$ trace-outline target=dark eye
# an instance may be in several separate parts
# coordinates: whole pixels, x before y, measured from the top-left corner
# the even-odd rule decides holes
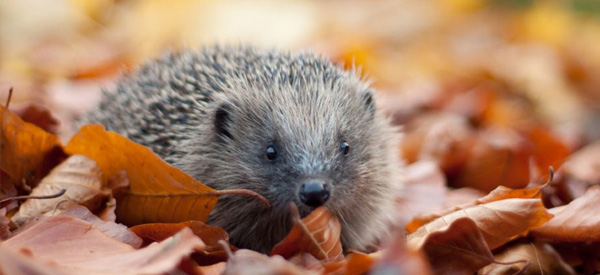
[[[271,145],[266,148],[266,155],[267,159],[271,160],[275,160],[277,157],[277,152],[273,146]]]
[[[349,144],[345,141],[342,141],[340,144],[340,149],[344,155],[347,155],[350,149],[350,148]]]

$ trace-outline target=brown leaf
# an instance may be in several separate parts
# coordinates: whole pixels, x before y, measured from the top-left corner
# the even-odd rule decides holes
[[[50,133],[56,134],[59,123],[58,119],[52,115],[52,113],[46,108],[35,103],[33,103],[17,108],[13,108],[13,112],[19,116],[23,121],[30,123],[37,126],[42,129]]]
[[[32,196],[45,196],[55,194],[64,189],[66,193],[59,197],[51,199],[29,199],[23,203],[16,214],[12,217],[12,221],[16,224],[20,226],[26,222],[46,213],[57,209],[63,210],[72,205],[81,204],[95,211],[108,193],[102,191],[102,173],[94,161],[84,156],[79,155],[75,155],[70,157],[51,171],[31,193]]]
[[[441,217],[421,227],[414,232],[408,235],[408,244],[414,247],[421,247],[429,234],[438,231],[443,230],[455,220],[465,217],[471,218],[477,225],[483,235],[489,248],[494,249],[535,227],[541,226],[553,217],[546,211],[540,199],[505,199],[507,200],[496,201],[478,205],[456,211]]]
[[[211,265],[205,266],[197,266],[196,269],[200,271],[200,274],[205,275],[222,275],[226,268],[226,262],[220,262]]]
[[[41,275],[59,275],[64,274],[53,267],[43,264],[21,253],[16,252],[9,249],[3,246],[0,246],[0,274],[23,275],[28,275],[32,274]]]
[[[116,212],[118,221],[130,225],[154,222],[180,222],[192,220],[206,221],[218,198],[218,194],[212,193],[214,190],[198,182],[178,169],[166,163],[149,149],[113,132],[105,131],[103,127],[98,125],[89,125],[83,127],[71,140],[64,150],[70,154],[80,154],[85,155],[95,160],[104,174],[104,179],[107,180],[125,169],[129,178],[130,188],[125,190],[117,198],[117,207]]]
[[[108,236],[116,240],[130,245],[135,248],[139,248],[142,244],[143,240],[139,237],[131,230],[125,226],[121,224],[117,224],[113,222],[104,221],[99,218],[93,214],[86,208],[82,206],[78,205],[73,205],[61,213],[61,216],[68,216],[82,220],[87,222],[91,224],[96,228],[101,231]]]
[[[35,186],[43,176],[47,174],[50,169],[55,166],[64,155],[61,148],[61,143],[55,135],[46,132],[40,128],[32,124],[25,122],[16,115],[3,106],[0,106],[0,152],[0,170],[7,174],[9,179],[2,181],[2,189],[6,189],[4,185],[11,185],[19,187],[23,183],[30,187]]]
[[[244,249],[240,249],[233,254],[228,261],[223,275],[262,274],[274,274],[272,275],[281,274],[292,275],[299,274],[297,275],[306,274],[318,274],[301,268],[285,260],[282,256],[278,255],[269,256],[250,250]]]
[[[406,230],[410,233],[414,232],[423,225],[428,223],[433,220],[456,211],[482,204],[506,199],[517,198],[527,199],[532,198],[541,198],[541,189],[545,186],[534,187],[536,188],[520,189],[513,189],[502,186],[499,186],[487,195],[465,204],[449,208],[439,212],[428,214],[420,215],[416,217],[406,226]]]
[[[596,185],[589,188],[585,194],[581,197],[576,199],[564,207],[556,208],[555,213],[550,209],[551,213],[555,214],[554,218],[542,226],[531,231],[536,237],[548,239],[555,241],[574,242],[596,242],[600,241],[600,214],[600,186]]]
[[[532,142],[532,156],[540,170],[544,171],[550,167],[560,167],[560,166],[571,152],[569,148],[553,134],[550,130],[540,126],[533,126],[535,127],[530,127],[524,131],[527,139]]]
[[[328,264],[334,264],[332,265],[338,264],[338,266],[343,266],[346,262],[328,262],[324,263],[317,259],[309,253],[299,253],[287,260],[295,265],[307,270],[322,274],[324,273],[327,274],[328,272],[327,268],[332,266]]]
[[[319,207],[306,217],[300,221],[296,206],[290,208],[296,209],[294,217],[295,224],[284,240],[278,243],[271,251],[271,255],[280,255],[287,259],[301,252],[306,252],[312,255],[319,260],[330,261],[340,261],[344,259],[340,240],[341,226],[336,216],[323,207]]]
[[[571,266],[575,268],[583,274],[594,274],[600,272],[600,242],[570,243],[559,242],[552,245],[561,256],[563,260]]]
[[[10,220],[6,217],[6,212],[7,212],[6,208],[0,208],[0,240],[3,240],[8,238],[11,234],[9,224],[10,224]]]
[[[517,133],[507,130],[491,129],[480,133],[475,141],[470,154],[462,170],[454,177],[450,178],[449,185],[455,187],[471,187],[486,192],[488,192],[501,185],[513,188],[524,188],[529,183],[529,159],[531,154],[524,139],[520,137]]]
[[[600,140],[598,140],[573,153],[560,169],[560,171],[572,177],[589,184],[600,184],[600,160],[598,157],[600,154]]]
[[[199,265],[207,265],[227,260],[227,256],[223,248],[218,242],[222,240],[228,243],[229,238],[227,232],[220,227],[210,226],[198,221],[188,221],[183,223],[171,224],[164,223],[146,224],[138,225],[130,228],[136,235],[144,239],[145,245],[150,244],[152,242],[159,242],[167,238],[172,236],[186,227],[191,229],[193,233],[201,239],[205,243],[205,247],[200,251],[196,251],[192,256]],[[234,249],[230,244],[230,248]]]
[[[452,208],[459,205],[464,205],[472,202],[486,195],[479,190],[473,188],[467,187],[461,188],[448,190],[445,195],[444,204],[444,208]]]
[[[445,176],[439,167],[432,161],[419,161],[405,167],[404,173],[404,185],[396,200],[396,207],[401,210],[396,215],[399,223],[405,224],[418,214],[436,212],[443,209],[444,199],[447,189]]]
[[[414,249],[406,245],[406,237],[404,236],[404,232],[397,232],[392,240],[385,249],[381,251],[381,255],[370,272],[373,274],[420,274],[424,275],[433,274],[426,258],[421,250]]]
[[[401,146],[404,158],[410,163],[420,160],[431,160],[436,162],[447,174],[452,175],[462,168],[467,160],[470,151],[472,147],[472,140],[474,137],[474,131],[463,116],[447,113],[434,113],[424,115],[416,119],[407,125],[406,135],[402,140]]]
[[[18,196],[17,189],[15,185],[11,181],[9,176],[4,171],[0,170],[0,201],[5,201],[0,203],[0,208],[6,208],[8,212],[19,207],[18,200],[8,200],[9,198],[13,198]]]
[[[550,245],[543,243],[515,243],[510,245],[494,256],[498,262],[513,262],[509,264],[492,263],[479,271],[478,274],[504,274],[508,275],[517,274],[531,275],[538,274],[576,274],[572,268],[564,262],[558,253]]]
[[[119,194],[123,190],[129,187],[129,180],[127,174],[125,170],[123,170],[111,178],[106,186],[112,191],[104,209],[98,213],[98,217],[102,220],[116,222],[116,213],[115,215],[116,207],[116,199],[114,198],[114,194]]]
[[[558,178],[563,180],[558,182],[558,187],[563,187],[558,192],[562,200],[568,202],[574,198],[582,196],[590,185],[600,184],[600,159],[596,156],[600,155],[600,140],[598,140],[590,144],[589,144],[571,155],[565,163],[558,169],[557,174]]]
[[[13,251],[26,252],[37,261],[54,267],[67,274],[147,274],[166,273],[174,270],[183,258],[191,253],[193,249],[202,249],[203,243],[188,229],[184,229],[178,234],[156,245],[137,250],[129,245],[113,239],[88,222],[67,216],[56,216],[43,219],[0,245],[0,248],[6,248]]]
[[[483,267],[494,261],[494,257],[488,247],[482,234],[474,221],[467,217],[463,217],[453,221],[446,227],[428,235],[424,241],[422,248],[429,260],[434,274],[471,274]]]

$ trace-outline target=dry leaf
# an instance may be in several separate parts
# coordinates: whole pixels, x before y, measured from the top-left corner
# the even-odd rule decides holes
[[[404,172],[404,184],[396,199],[396,206],[400,211],[396,215],[399,223],[406,223],[412,219],[415,215],[426,213],[437,212],[443,209],[444,200],[447,189],[445,176],[435,162],[431,161],[419,161],[405,167]]]
[[[404,232],[396,232],[395,237],[388,243],[386,248],[381,251],[381,255],[375,265],[371,270],[371,274],[416,274],[427,275],[432,274],[429,264],[424,254],[420,250],[414,249],[406,245],[406,237],[404,236]]]
[[[487,195],[468,203],[452,207],[436,213],[420,215],[416,217],[405,227],[409,234],[415,231],[423,225],[433,220],[456,211],[482,204],[506,199],[517,198],[527,199],[530,198],[541,198],[541,189],[545,186],[541,186],[525,189],[513,189],[503,186],[499,186]]]
[[[244,249],[240,249],[233,254],[228,261],[223,275],[261,274],[270,274],[274,275],[281,274],[291,275],[314,274],[318,274],[301,268],[285,260],[282,256],[278,255],[269,256],[250,250]]]
[[[475,141],[470,154],[463,168],[455,177],[451,177],[449,181],[449,185],[455,187],[471,187],[486,192],[488,192],[501,185],[513,188],[524,188],[529,183],[529,159],[531,154],[523,139],[516,134],[507,130],[495,130],[483,131]]]
[[[91,224],[96,228],[101,231],[108,236],[116,240],[130,245],[135,248],[139,248],[142,244],[143,240],[139,237],[131,230],[125,226],[121,224],[117,224],[111,221],[104,221],[99,218],[93,214],[86,208],[79,205],[75,205],[68,208],[60,214],[63,216],[68,216],[82,220],[87,222]],[[172,234],[173,236],[176,232]]]
[[[51,266],[45,265],[29,257],[25,254],[16,252],[9,249],[3,246],[0,246],[0,274],[21,275],[29,275],[33,274],[40,275],[60,275],[64,274]]]
[[[600,272],[600,242],[593,242],[591,243],[557,243],[551,244],[554,248],[561,256],[564,261],[577,270],[584,274],[592,274]]]
[[[535,227],[541,226],[553,217],[544,207],[540,199],[507,199],[478,205],[456,211],[441,217],[419,228],[414,232],[408,235],[408,245],[414,247],[422,247],[428,235],[444,229],[455,220],[465,217],[471,218],[477,225],[483,235],[489,248],[494,249]]]
[[[485,196],[485,194],[479,190],[473,188],[467,187],[462,187],[464,188],[452,189],[447,191],[445,195],[444,202],[444,208],[452,208],[458,205],[464,205],[476,201],[477,199]]]
[[[130,228],[136,235],[144,239],[144,244],[149,244],[152,242],[159,242],[167,238],[172,236],[184,228],[190,228],[194,234],[200,238],[205,244],[203,249],[195,252],[192,256],[197,263],[201,265],[208,265],[227,260],[227,256],[223,248],[219,243],[219,241],[224,241],[228,244],[229,237],[226,231],[219,227],[210,226],[198,221],[189,221],[175,224],[160,223],[154,224],[144,224],[135,226]],[[236,249],[229,245],[232,250]]]
[[[30,123],[37,126],[42,129],[50,133],[56,134],[59,123],[58,119],[52,115],[52,113],[46,108],[35,103],[33,103],[17,108],[13,108],[13,112],[19,116],[23,121]]]
[[[411,222],[406,225],[406,229],[409,234],[415,231],[423,225],[428,223],[433,220],[456,211],[468,208],[474,206],[495,201],[514,198],[520,198],[524,199],[533,198],[541,198],[541,192],[542,186],[526,189],[513,189],[502,186],[499,186],[487,195],[465,204],[452,207],[439,212],[415,216]]]
[[[540,227],[532,230],[534,236],[555,241],[570,242],[596,242],[600,241],[600,214],[600,186],[596,185],[589,188],[583,196],[574,200],[566,206],[558,208],[553,212],[554,208],[549,211],[556,215],[552,220]]]
[[[517,274],[531,275],[538,274],[561,274],[563,275],[576,274],[574,270],[562,260],[560,256],[550,245],[543,243],[513,243],[495,255],[496,261],[505,263],[514,262],[511,264],[506,264],[492,263],[479,271],[478,274],[504,274],[508,275]]]
[[[142,249],[136,250],[129,245],[111,238],[88,222],[67,216],[46,217],[19,234],[2,243],[0,247],[28,254],[37,261],[50,265],[66,274],[150,274],[165,273],[173,271],[184,257],[188,255],[195,249],[201,249],[204,245],[189,229],[185,229],[176,235],[157,244]]]
[[[29,199],[22,204],[18,212],[12,217],[12,221],[19,226],[39,216],[54,210],[63,210],[72,205],[80,204],[84,205],[93,210],[97,209],[99,205],[108,194],[102,191],[102,173],[94,161],[84,156],[79,155],[75,155],[70,157],[51,171],[31,193],[32,196],[45,196],[59,193],[62,189],[66,190],[65,194],[59,197],[51,199]]]
[[[30,187],[35,186],[48,171],[57,164],[64,155],[61,148],[61,143],[55,135],[46,132],[35,125],[25,122],[5,107],[0,106],[0,152],[0,169],[9,176],[9,180],[2,180],[2,186],[11,185],[20,186],[23,182]]]
[[[414,162],[418,160],[431,160],[436,162],[447,174],[452,175],[462,168],[468,157],[472,146],[472,140],[474,136],[473,130],[464,117],[448,113],[435,113],[424,115],[416,119],[407,125],[406,135],[402,140],[401,146],[404,158],[409,162]]]
[[[323,261],[340,261],[344,259],[340,239],[341,225],[336,216],[323,207],[319,207],[301,221],[296,209],[295,224],[284,240],[278,243],[271,251],[271,255],[280,255],[287,259],[299,253],[306,252]]]
[[[83,127],[71,140],[64,150],[70,154],[82,154],[94,159],[104,174],[104,179],[107,180],[123,170],[127,172],[129,178],[130,188],[123,191],[117,198],[117,207],[116,212],[118,221],[128,225],[134,225],[153,222],[180,222],[192,220],[206,221],[218,198],[212,189],[198,182],[178,169],[168,164],[149,149],[113,132],[105,131],[103,127],[98,125],[89,125]]]
[[[430,234],[426,238],[421,249],[426,253],[432,268],[433,274],[472,274],[495,260],[484,239],[482,234],[474,221],[467,217],[463,217],[455,220],[446,227]]]
[[[6,208],[0,208],[0,240],[3,240],[8,238],[11,234],[9,225],[11,220],[6,217],[6,212],[7,212]]]
[[[363,252],[354,251],[347,256],[345,268],[345,275],[355,275],[366,274],[373,266],[376,262],[380,260],[382,253],[381,251],[369,254],[361,253]]]
[[[567,157],[572,151],[548,129],[541,126],[537,126],[535,127],[530,127],[525,130],[526,138],[532,142],[532,157],[541,171],[545,171],[549,167],[560,167]]]
[[[220,262],[215,264],[206,266],[197,266],[196,268],[200,273],[202,275],[219,275],[223,274],[226,268],[226,262]]]
[[[9,176],[4,171],[0,170],[0,201],[5,200],[4,202],[0,202],[0,208],[5,208],[9,211],[18,207],[19,205],[17,200],[7,200],[7,199],[15,197],[18,195],[16,186],[12,183]]]

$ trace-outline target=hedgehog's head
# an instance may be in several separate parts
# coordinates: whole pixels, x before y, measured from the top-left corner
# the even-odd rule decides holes
[[[290,65],[285,74],[280,73],[267,80],[239,79],[215,103],[211,126],[213,132],[210,144],[211,152],[207,155],[210,168],[197,177],[212,186],[221,189],[243,188],[257,192],[269,200],[272,206],[270,210],[246,197],[230,196],[222,199],[223,211],[227,211],[226,207],[244,208],[235,218],[229,215],[230,219],[249,219],[259,223],[261,215],[273,220],[281,220],[272,225],[288,224],[289,202],[295,202],[302,215],[308,215],[315,207],[324,206],[339,216],[344,227],[346,243],[352,242],[351,234],[363,234],[349,227],[369,228],[359,224],[374,220],[368,215],[378,215],[380,200],[388,200],[390,193],[389,187],[397,157],[393,131],[381,114],[375,111],[372,91],[355,75],[334,67],[324,67],[319,63],[304,63],[296,66]],[[280,231],[276,228],[262,228],[263,231]],[[283,235],[288,228],[282,228]]]

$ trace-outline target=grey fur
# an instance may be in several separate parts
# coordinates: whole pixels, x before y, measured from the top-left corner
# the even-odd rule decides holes
[[[372,91],[354,72],[345,71],[325,59],[308,52],[293,54],[259,50],[251,47],[228,47],[214,46],[195,51],[186,50],[165,55],[159,60],[148,62],[137,71],[119,80],[115,93],[107,93],[99,107],[84,118],[82,123],[100,123],[150,148],[170,163],[202,182],[216,189],[244,188],[258,192],[271,201],[272,209],[268,210],[256,200],[243,196],[223,196],[209,219],[209,224],[220,226],[229,232],[232,243],[237,246],[267,252],[286,235],[291,226],[288,205],[292,201],[298,205],[302,215],[306,215],[312,210],[302,204],[297,197],[298,182],[305,177],[318,176],[327,178],[332,184],[331,197],[324,205],[338,216],[343,225],[342,241],[345,248],[362,249],[375,242],[384,234],[392,213],[394,185],[398,183],[396,172],[401,168],[398,159],[397,133],[379,111],[373,111],[366,99]],[[223,104],[229,106],[229,121],[227,127],[232,139],[217,134],[215,129],[215,112]],[[271,143],[277,148],[279,158],[269,163],[263,152]],[[342,140],[348,141],[351,149],[348,155],[340,154],[339,145]]]

